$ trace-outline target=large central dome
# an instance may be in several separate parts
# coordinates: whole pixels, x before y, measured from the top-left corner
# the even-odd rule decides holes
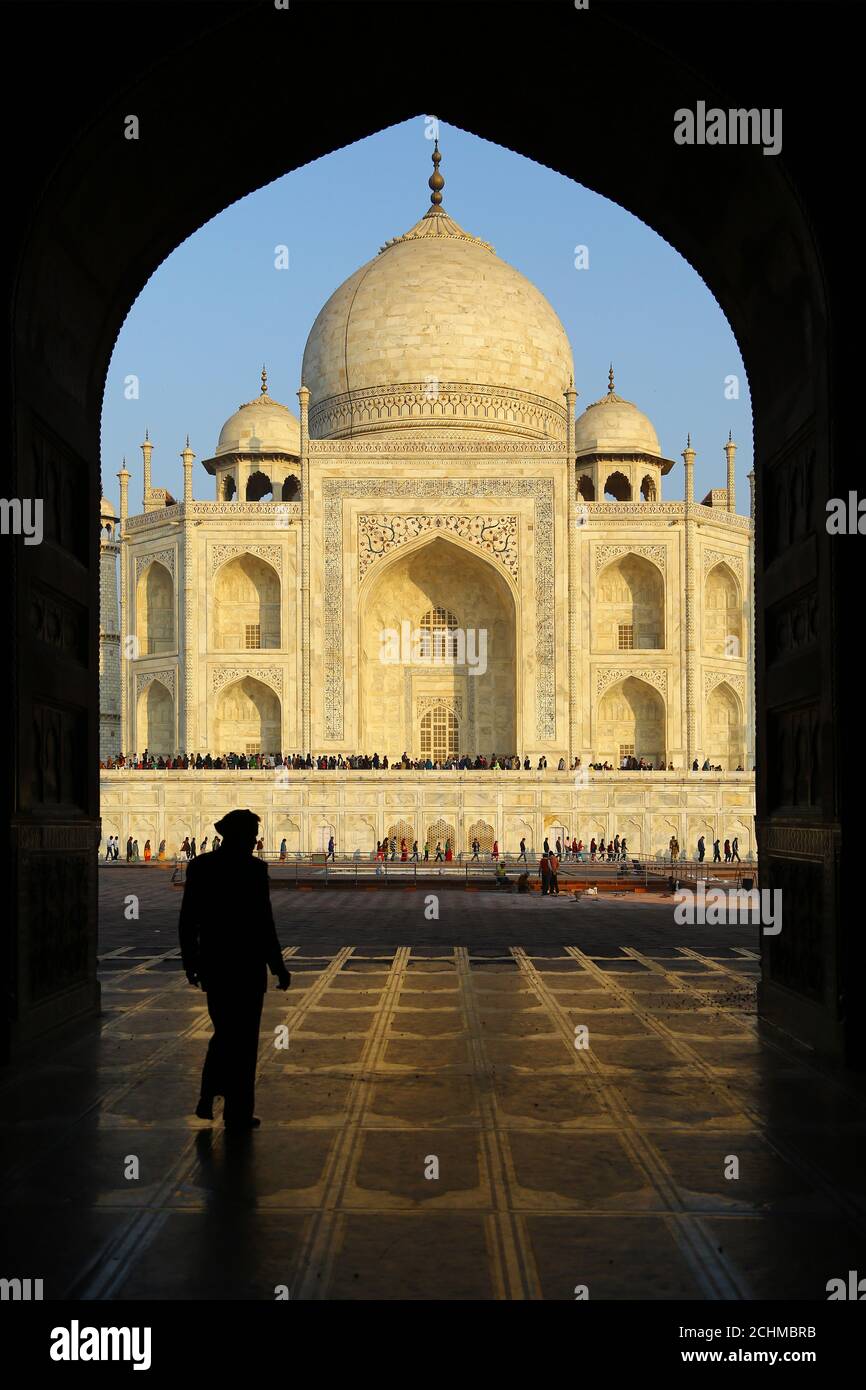
[[[565,393],[573,371],[570,345],[560,320],[547,300],[522,274],[498,258],[489,244],[465,232],[440,208],[443,179],[436,168],[430,180],[432,207],[410,231],[393,239],[337,289],[320,312],[310,332],[304,353],[302,382],[310,391],[310,433],[312,438],[341,438],[400,429],[428,431],[432,427],[564,440],[566,425]],[[436,146],[434,167],[441,157]]]

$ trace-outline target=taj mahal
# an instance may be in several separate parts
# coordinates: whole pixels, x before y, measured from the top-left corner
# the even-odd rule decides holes
[[[604,361],[591,403],[579,409],[570,342],[554,308],[530,282],[446,212],[437,143],[429,208],[336,289],[309,329],[294,410],[272,398],[264,371],[257,394],[230,415],[200,468],[187,438],[181,499],[154,485],[151,438],[142,443],[141,509],[130,509],[130,472],[121,467],[119,512],[103,501],[101,520],[100,745],[103,834],[166,842],[172,854],[185,836],[213,835],[213,822],[235,805],[257,810],[269,849],[284,839],[292,852],[317,851],[333,836],[342,852],[367,854],[389,833],[446,839],[465,852],[474,837],[513,849],[522,837],[536,850],[549,832],[627,837],[633,853],[662,853],[672,836],[692,850],[699,835],[737,836],[743,857],[754,851],[753,518],[735,509],[735,442],[719,440],[720,486],[694,500],[695,452],[684,420],[682,462],[664,456],[654,427]],[[388,769],[129,770],[115,765],[147,750],[149,755],[388,756]],[[520,760],[510,768],[455,769],[456,760],[479,755]],[[408,630],[430,641],[389,650],[382,636]],[[208,501],[197,496],[201,467],[211,478]],[[663,496],[677,470],[682,498]]]

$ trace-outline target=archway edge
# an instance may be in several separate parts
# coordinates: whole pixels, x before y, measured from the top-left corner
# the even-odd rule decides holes
[[[845,494],[846,450],[830,448],[827,292],[813,224],[828,258],[836,323],[857,330],[844,268],[853,249],[847,222],[832,215],[836,190],[829,170],[800,139],[776,159],[739,148],[682,149],[672,139],[673,111],[698,102],[737,107],[778,58],[776,27],[755,10],[751,40],[744,48],[737,27],[720,25],[711,46],[683,23],[678,7],[536,7],[545,28],[545,65],[524,75],[525,102],[502,106],[499,73],[514,66],[514,25],[491,25],[489,6],[461,6],[459,40],[466,55],[484,55],[465,84],[465,65],[447,65],[432,78],[396,59],[404,31],[370,24],[369,7],[343,7],[326,40],[330,97],[313,125],[293,124],[291,159],[277,140],[259,140],[263,117],[276,132],[287,128],[280,100],[286,63],[321,52],[323,6],[215,6],[178,7],[168,42],[151,30],[147,44],[130,44],[111,26],[124,60],[105,65],[104,45],[88,44],[87,19],[74,7],[53,15],[54,44],[41,55],[40,98],[10,159],[24,215],[12,272],[14,412],[8,442],[14,496],[39,496],[41,461],[49,453],[77,510],[71,524],[58,524],[58,545],[6,551],[7,592],[19,594],[15,684],[18,766],[7,799],[11,815],[52,836],[81,897],[77,917],[88,922],[87,979],[38,1008],[24,991],[15,1001],[15,1036],[21,1038],[95,1000],[95,897],[73,857],[98,825],[96,661],[86,669],[49,657],[25,623],[28,584],[43,581],[70,594],[92,618],[98,609],[99,412],[108,363],[123,317],[152,272],[181,241],[232,201],[295,168],[418,112],[418,85],[440,117],[590,187],[641,218],[685,257],[713,292],[737,336],[753,391],[757,497],[770,505],[806,468],[814,482],[811,505],[788,527],[767,538],[758,507],[756,545],[758,812],[758,837],[793,899],[807,868],[825,926],[819,998],[806,968],[815,949],[803,914],[765,957],[762,1008],[823,1051],[866,1054],[863,943],[841,932],[838,842],[842,769],[837,731],[846,725],[832,582],[852,565],[851,552],[829,544],[816,498]],[[55,699],[74,711],[89,751],[73,787],[76,821],[57,830],[35,796],[28,721],[35,701]],[[803,825],[788,825],[774,749],[791,700],[812,708],[821,755],[815,797],[798,812]],[[776,669],[765,639],[765,610],[788,601],[806,582],[812,584],[818,613],[814,658]],[[840,62],[837,31],[791,26],[789,60],[778,70],[778,90],[794,99],[805,66],[820,78]],[[251,107],[242,84],[214,84],[213,73],[234,70],[255,58],[259,100]],[[126,111],[138,111],[147,137],[131,147],[121,131]],[[21,961],[38,927],[22,908],[15,928]],[[388,73],[388,82],[367,82],[364,104],[355,102],[358,69]],[[828,108],[814,100],[817,138],[833,143]],[[858,392],[836,387],[838,420],[852,413]],[[571,96],[578,81],[582,92],[580,139],[575,141]],[[610,99],[610,54],[616,57],[617,101]],[[851,359],[838,355],[837,376],[853,374]],[[840,596],[858,592],[852,568]],[[15,865],[28,852],[15,840]],[[803,868],[803,843],[815,862]]]
[[[100,402],[111,351],[127,311],[152,274],[172,250],[224,208],[290,172],[412,116],[420,119],[417,71],[409,64],[391,64],[388,84],[373,84],[363,103],[331,101],[320,121],[291,126],[291,144],[259,139],[263,121],[284,130],[281,75],[287,61],[321,38],[316,14],[299,7],[284,38],[275,40],[273,8],[245,6],[202,22],[194,48],[180,41],[155,62],[143,55],[137,75],[62,156],[47,187],[22,261],[16,307],[16,336],[43,357],[49,345],[29,331],[49,308],[58,313],[55,277],[42,275],[40,247],[61,226],[71,231],[79,273],[105,288],[108,302],[98,324],[81,324],[74,338],[98,336],[99,347],[63,367],[80,373],[75,396],[91,410]],[[824,295],[812,234],[780,158],[717,148],[709,165],[701,151],[674,145],[673,110],[700,100],[728,107],[739,103],[659,42],[660,27],[593,9],[577,16],[567,8],[545,7],[549,34],[543,78],[531,95],[537,119],[527,123],[522,109],[501,110],[496,61],[479,64],[469,90],[456,67],[436,73],[436,108],[439,118],[585,185],[638,217],[679,251],[711,289],[739,340],[749,374],[748,329],[757,329],[775,349],[761,361],[783,393],[792,354],[801,354],[808,339],[791,329],[791,308],[810,286],[801,327],[825,320]],[[328,44],[331,92],[352,91],[340,78],[357,74],[359,55],[374,42],[366,13],[341,6],[341,44]],[[491,27],[483,7],[461,7],[461,43],[481,43],[489,60],[498,44],[511,48],[511,26]],[[566,131],[560,141],[548,133],[561,128],[559,94],[571,90],[578,62],[586,99],[579,143]],[[255,55],[259,101],[251,105],[241,84],[213,84],[213,72],[236,68],[246,50]],[[120,129],[125,111],[143,112],[149,131],[131,159]],[[740,290],[774,303],[778,315],[750,316]],[[85,208],[103,208],[102,226],[117,230],[113,241],[94,236]],[[609,56],[617,52],[618,101],[609,101]],[[160,187],[166,196],[142,200],[141,186]],[[687,181],[689,199],[669,195]],[[581,24],[580,45],[574,46],[574,19]],[[802,419],[810,413],[811,401],[803,401]]]

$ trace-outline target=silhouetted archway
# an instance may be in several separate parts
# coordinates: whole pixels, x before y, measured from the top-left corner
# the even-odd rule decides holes
[[[823,522],[823,498],[846,495],[830,438],[827,292],[812,227],[827,239],[844,234],[824,217],[834,200],[826,171],[802,159],[792,180],[786,154],[769,160],[759,150],[683,148],[672,139],[672,112],[701,100],[736,107],[727,86],[736,66],[745,87],[774,59],[776,38],[730,49],[724,34],[712,45],[659,7],[595,7],[577,16],[571,6],[545,7],[545,65],[522,73],[524,101],[503,108],[500,73],[513,61],[513,29],[489,24],[489,7],[460,9],[461,46],[485,62],[440,66],[434,83],[439,116],[578,180],[641,217],[690,261],[719,301],[737,336],[747,368],[755,417],[758,838],[767,884],[790,892],[784,932],[764,951],[760,1005],[764,1016],[836,1058],[863,1059],[866,1011],[862,936],[840,917],[840,769],[839,618],[832,585],[851,558],[832,550]],[[116,334],[139,290],[170,251],[230,202],[334,149],[424,110],[430,89],[413,63],[388,62],[388,81],[368,84],[363,104],[355,100],[357,72],[382,66],[382,38],[366,7],[344,7],[328,32],[328,100],[311,123],[285,123],[284,73],[305,54],[321,51],[324,6],[293,6],[290,27],[273,6],[194,7],[139,51],[130,43],[107,88],[103,62],[81,37],[82,12],[52,17],[56,55],[40,50],[40,92],[8,179],[37,212],[22,222],[20,255],[10,254],[14,296],[10,496],[45,497],[45,545],[3,549],[4,588],[23,615],[33,590],[45,585],[64,592],[94,634],[98,616],[99,443],[101,395]],[[21,900],[2,954],[8,973],[6,1032],[17,1040],[95,1007],[96,900],[88,856],[99,832],[97,667],[50,649],[19,619],[14,657],[17,760],[5,792],[14,827],[2,881],[15,885],[30,862],[34,827],[52,844],[67,887],[58,934],[58,968],[41,997],[25,981],[40,923]],[[45,775],[59,706],[80,756],[64,774],[63,811],[58,813],[54,779]],[[788,778],[777,759],[801,745],[811,750],[810,769]],[[123,138],[124,113],[141,112],[147,135],[133,146]],[[243,83],[213,83],[214,72],[256,72],[256,102]],[[574,140],[573,93],[578,79],[587,120]],[[806,601],[815,607],[815,624],[795,625],[795,608]],[[779,634],[802,631],[794,651]],[[616,53],[616,92],[610,86],[610,53]],[[280,139],[261,140],[262,128],[279,129]],[[76,68],[65,69],[66,53],[75,47]],[[98,233],[88,209],[102,210]],[[848,312],[838,292],[834,312]]]

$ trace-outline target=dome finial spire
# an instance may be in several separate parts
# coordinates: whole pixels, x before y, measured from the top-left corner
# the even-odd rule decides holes
[[[441,160],[437,138],[434,142],[434,150],[432,156],[434,171],[427,182],[431,190],[431,204],[435,207],[439,207],[442,203],[442,190],[446,181],[439,171],[439,164]]]
[[[266,366],[263,364],[261,375],[261,395],[268,395],[267,374]]]
[[[609,375],[608,394],[614,394],[614,371],[612,362],[609,367]]]

